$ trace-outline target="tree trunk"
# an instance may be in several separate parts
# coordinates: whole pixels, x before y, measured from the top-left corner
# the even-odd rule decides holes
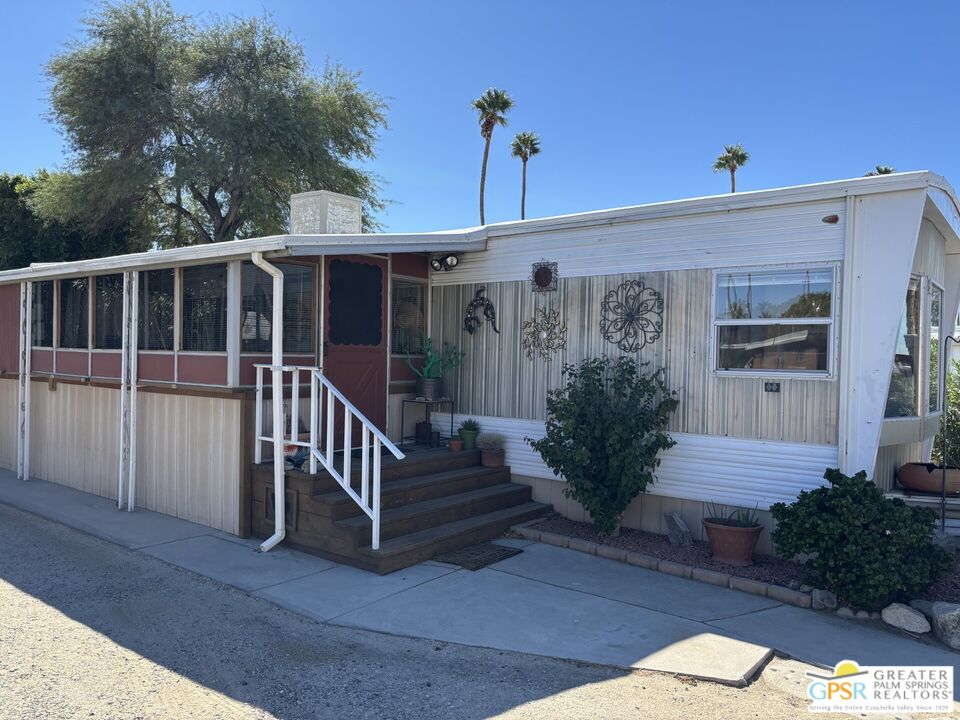
[[[526,186],[527,161],[525,158],[522,162],[522,183],[521,206],[521,220],[525,219],[525,208]]]
[[[730,169],[731,185],[731,193],[736,193],[735,173],[737,171],[733,168]]]
[[[481,226],[485,224],[484,202],[485,182],[490,144],[492,135],[492,133],[485,136],[485,144],[482,163],[480,186],[479,209],[480,207],[480,224]]]

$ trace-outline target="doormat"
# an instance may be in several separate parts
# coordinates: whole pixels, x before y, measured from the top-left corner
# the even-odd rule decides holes
[[[520,554],[522,550],[518,548],[503,546],[487,542],[437,555],[432,559],[438,562],[457,565],[471,571],[475,571],[492,564]]]

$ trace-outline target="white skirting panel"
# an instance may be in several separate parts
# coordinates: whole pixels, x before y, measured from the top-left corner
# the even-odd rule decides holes
[[[738,439],[722,436],[670,433],[678,444],[663,454],[655,485],[649,489],[649,493],[669,497],[766,509],[775,502],[794,500],[799,492],[822,486],[825,469],[838,466],[837,446]],[[526,437],[540,438],[544,433],[543,421],[485,417],[476,417],[483,431],[501,434],[505,439],[506,461],[515,475],[556,479],[553,473],[525,441]],[[436,428],[449,427],[449,414],[435,413],[431,417]],[[468,416],[458,414],[454,416],[456,425]]]

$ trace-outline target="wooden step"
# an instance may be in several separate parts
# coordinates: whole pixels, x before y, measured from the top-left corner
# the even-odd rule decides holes
[[[490,468],[478,466],[443,471],[427,475],[405,477],[382,483],[381,490],[381,508],[385,510],[403,505],[415,503],[495,485],[508,483],[510,479],[510,471],[507,467]],[[339,488],[332,492],[314,495],[313,499],[317,502],[316,512],[337,519],[360,515],[362,511],[350,496]]]
[[[438,554],[496,538],[513,526],[542,516],[553,509],[545,504],[530,501],[522,504],[436,526],[381,542],[379,550],[373,550],[369,544],[358,548],[359,564],[367,569],[384,574],[427,560]]]
[[[488,513],[528,502],[531,496],[531,490],[529,486],[512,483],[502,483],[496,485],[392,508],[381,513],[380,528],[381,543],[386,540],[418,532],[429,528]],[[359,546],[369,541],[372,520],[364,514],[337,521],[335,525],[339,528],[352,532]]]

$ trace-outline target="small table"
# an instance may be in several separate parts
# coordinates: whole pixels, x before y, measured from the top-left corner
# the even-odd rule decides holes
[[[422,405],[425,409],[425,422],[429,422],[433,408],[436,407],[442,410],[443,407],[449,406],[450,418],[450,437],[453,437],[454,417],[454,402],[451,398],[431,399],[431,400],[420,398],[402,398],[401,415],[401,445],[409,439],[416,442],[416,435],[410,436],[403,436],[402,434],[405,427],[405,409],[407,404]]]

